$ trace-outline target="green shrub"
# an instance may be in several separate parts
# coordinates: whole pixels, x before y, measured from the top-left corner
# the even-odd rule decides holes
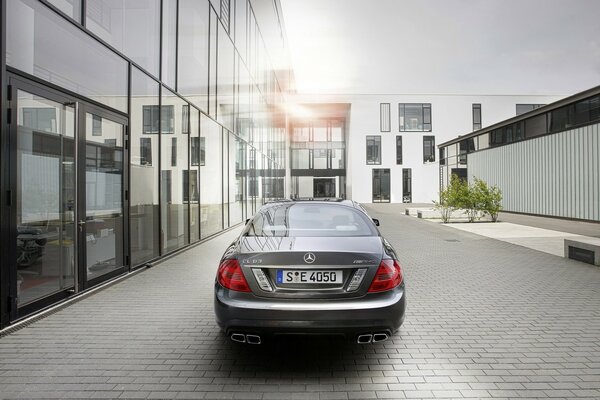
[[[484,214],[489,214],[493,222],[497,221],[498,215],[502,208],[501,206],[502,194],[500,189],[496,186],[490,186],[484,181],[474,177],[472,185],[464,180],[453,174],[447,187],[440,191],[440,201],[433,201],[435,209],[439,210],[444,223],[448,222],[453,212],[457,209],[465,209],[470,223],[480,219]]]

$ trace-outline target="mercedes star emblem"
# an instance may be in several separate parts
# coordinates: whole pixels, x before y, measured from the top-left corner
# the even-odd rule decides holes
[[[305,263],[312,264],[315,260],[316,258],[314,254],[312,253],[306,253],[303,258],[305,262]]]

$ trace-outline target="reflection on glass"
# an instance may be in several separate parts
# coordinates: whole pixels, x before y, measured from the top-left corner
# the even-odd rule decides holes
[[[18,90],[17,173],[17,299],[19,307],[23,305],[74,285],[74,248],[75,232],[74,223],[75,201],[74,160],[75,149],[74,134],[74,111],[72,107],[64,105]]]
[[[244,187],[243,176],[243,171],[245,168],[245,145],[241,140],[230,133],[229,136],[229,198],[230,220],[230,225],[234,225],[242,222],[243,216],[243,200],[244,196],[243,191]]]
[[[176,66],[177,26],[177,0],[163,0],[162,29],[162,73],[161,80],[172,88],[175,88]]]
[[[78,22],[81,22],[81,4],[82,0],[49,0],[49,2],[61,11]]]
[[[123,181],[123,125],[92,114],[86,113],[85,182],[85,195],[86,203],[85,230],[87,279],[90,280],[113,271],[123,266],[123,203],[122,199]],[[93,135],[94,120],[100,121],[100,132]]]
[[[179,37],[178,48],[178,91],[187,97],[191,102],[204,111],[208,111],[208,64],[209,56],[208,52],[209,40],[209,4],[207,0],[179,0],[179,18],[178,33]]]
[[[229,220],[229,180],[228,176],[229,172],[229,143],[228,132],[226,129],[222,129],[222,161],[223,169],[222,178],[223,186],[222,184],[223,193],[222,191],[223,207],[223,224],[224,228],[230,227]]]
[[[133,1],[129,0],[86,0],[86,28],[143,67],[153,75],[158,76],[159,68],[160,28],[160,0]]]
[[[217,77],[218,81],[217,86],[217,102],[218,106],[217,113],[218,120],[226,129],[233,130],[233,113],[234,73],[234,46],[222,25],[218,23],[218,66]]]
[[[40,2],[32,0],[12,0],[7,2],[7,48],[6,57],[8,65],[109,106],[127,112],[127,62],[82,31],[71,24],[65,24],[62,17]],[[90,79],[90,73],[93,74],[94,79]]]
[[[162,107],[172,108],[174,112],[173,122],[174,126],[174,136],[161,134],[161,196],[162,246],[166,253],[180,248],[189,243],[189,233],[188,216],[189,210],[187,201],[189,188],[188,175],[188,136],[183,134],[184,121],[183,119],[184,109],[188,107],[186,103],[173,93],[163,87],[162,98]]]
[[[200,240],[200,207],[199,203],[200,199],[200,175],[199,170],[201,157],[201,142],[199,126],[200,120],[200,112],[191,106],[190,119],[190,168],[188,186],[189,186],[188,195],[188,200],[190,208],[190,241],[193,242]]]
[[[206,153],[205,163],[200,167],[201,181],[200,193],[201,215],[201,229],[202,239],[223,229],[222,192],[222,138],[221,127],[215,122],[203,114],[201,116],[201,136],[205,139]]]
[[[132,81],[130,133],[131,137],[130,184],[130,240],[132,265],[138,265],[159,256],[159,218],[158,165],[159,157],[158,153],[159,143],[158,129],[159,109],[159,86],[156,82],[133,66],[132,71]]]

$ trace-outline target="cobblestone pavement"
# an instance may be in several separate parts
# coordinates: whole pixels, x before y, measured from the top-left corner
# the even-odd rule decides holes
[[[327,339],[281,339],[269,345],[255,346],[235,344],[220,334],[213,319],[212,288],[217,260],[228,242],[239,232],[234,230],[93,295],[5,337],[0,338],[0,398],[164,398],[235,399],[346,399],[563,398],[600,399],[600,268],[400,215],[392,207],[368,206],[372,215],[381,218],[381,230],[398,251],[407,281],[408,305],[406,323],[390,341],[364,346]]]

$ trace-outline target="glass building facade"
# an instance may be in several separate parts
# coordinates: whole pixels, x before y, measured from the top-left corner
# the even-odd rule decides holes
[[[248,0],[1,0],[1,151],[0,156],[2,201],[0,205],[1,247],[0,284],[1,328],[50,305],[243,222],[265,201],[285,196],[285,173],[288,154],[284,92],[290,85],[290,67],[279,65],[285,45],[281,26],[277,14],[278,0],[269,6]]]

